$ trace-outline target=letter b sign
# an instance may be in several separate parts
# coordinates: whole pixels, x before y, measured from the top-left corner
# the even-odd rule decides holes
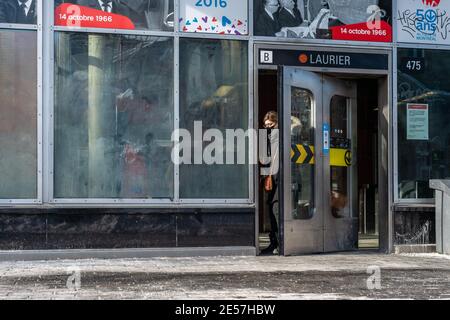
[[[263,64],[273,64],[273,51],[260,50],[260,63]]]

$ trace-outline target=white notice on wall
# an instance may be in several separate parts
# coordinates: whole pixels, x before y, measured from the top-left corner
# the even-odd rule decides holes
[[[184,32],[207,33],[213,33],[227,35],[248,35],[248,1],[238,0],[180,0],[180,19],[179,17],[180,30]]]
[[[407,140],[429,140],[429,104],[407,104]]]

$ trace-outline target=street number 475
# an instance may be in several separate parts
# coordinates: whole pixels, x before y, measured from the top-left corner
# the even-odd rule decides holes
[[[422,69],[422,65],[421,61],[417,60],[408,60],[406,64],[406,68],[411,71],[421,71]]]
[[[195,6],[200,7],[207,7],[226,8],[227,6],[227,0],[198,0],[195,5]]]

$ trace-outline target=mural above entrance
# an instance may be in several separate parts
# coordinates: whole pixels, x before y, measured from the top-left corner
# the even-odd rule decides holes
[[[392,42],[392,28],[391,24],[392,10],[392,0],[361,0],[357,1],[343,0],[254,0],[254,5],[255,36],[263,36],[285,38],[320,39],[377,42]]]

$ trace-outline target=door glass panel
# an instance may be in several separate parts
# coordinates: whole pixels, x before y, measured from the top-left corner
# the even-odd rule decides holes
[[[349,189],[350,185],[349,166],[351,163],[351,143],[349,125],[350,121],[349,116],[347,98],[342,96],[335,96],[331,99],[330,110],[331,144],[330,161],[331,193],[331,212],[334,218],[342,218],[348,216],[349,212],[350,194]]]
[[[292,219],[311,219],[314,214],[314,168],[314,121],[313,98],[312,93],[304,89],[292,87],[291,96],[291,139],[292,143],[291,154],[291,170],[292,214]]]

